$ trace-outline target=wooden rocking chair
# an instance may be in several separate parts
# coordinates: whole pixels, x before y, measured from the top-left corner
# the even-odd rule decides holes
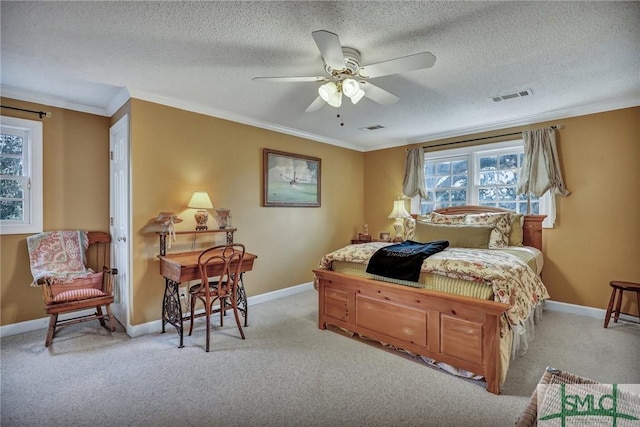
[[[46,348],[50,346],[58,326],[68,325],[91,320],[98,320],[103,327],[111,332],[115,332],[114,318],[110,306],[114,301],[113,288],[114,280],[117,270],[109,268],[110,246],[111,238],[109,234],[104,232],[87,232],[88,246],[84,259],[86,263],[84,267],[92,269],[93,273],[89,273],[84,277],[75,278],[71,280],[57,281],[42,277],[33,283],[42,288],[46,313],[50,316],[48,331],[45,343]],[[87,309],[95,309],[94,313],[71,318],[59,319],[58,315]],[[36,235],[27,239],[37,238],[42,235]],[[106,314],[102,312],[102,306],[105,306]]]

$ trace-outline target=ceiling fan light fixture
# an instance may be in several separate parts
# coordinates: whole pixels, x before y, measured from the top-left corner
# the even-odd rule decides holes
[[[392,75],[412,71],[426,69],[432,67],[437,59],[431,52],[424,52],[361,66],[361,56],[359,51],[353,47],[342,46],[338,35],[332,32],[324,30],[312,31],[312,36],[319,50],[327,76],[255,77],[251,80],[258,81],[289,82],[314,82],[319,95],[304,111],[311,112],[319,110],[326,103],[333,107],[340,107],[342,102],[343,94],[351,100],[352,104],[356,104],[364,97],[383,106],[387,106],[398,102],[399,98],[393,94],[375,85],[368,83],[368,79]],[[362,88],[367,87],[366,93]]]
[[[354,105],[356,104],[364,97],[365,93],[362,89],[358,89],[358,90],[355,94],[350,97],[351,101]]]
[[[359,84],[356,80],[350,78],[346,78],[342,83],[342,89],[345,95],[350,98],[357,94],[360,89],[360,85]]]
[[[332,97],[333,97],[338,93],[338,89],[335,83],[333,82],[329,82],[323,85],[322,85],[318,88],[318,92],[320,96],[325,102],[329,103]]]

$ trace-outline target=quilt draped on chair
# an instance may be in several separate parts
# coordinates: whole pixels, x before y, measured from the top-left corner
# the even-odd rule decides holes
[[[30,267],[33,278],[32,286],[38,286],[38,282],[44,280],[50,283],[66,283],[78,278],[89,277],[94,271],[86,267],[85,255],[89,244],[88,232],[79,230],[72,231],[54,231],[46,232],[27,237],[27,243],[30,261]]]

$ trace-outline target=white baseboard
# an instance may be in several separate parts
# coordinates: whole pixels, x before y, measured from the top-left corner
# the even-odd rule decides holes
[[[308,290],[313,289],[313,282],[306,283],[274,291],[254,296],[248,298],[248,304],[254,305],[303,292]],[[3,337],[48,328],[49,317],[6,325],[0,327],[0,337]],[[127,335],[134,337],[161,331],[162,325],[161,319],[143,324],[127,327],[126,330]],[[83,310],[67,316],[68,317],[74,317],[93,314],[93,310]],[[64,319],[66,316],[60,315],[60,319]],[[169,324],[166,328],[173,328]]]
[[[568,303],[547,300],[545,303],[545,310],[574,314],[585,317],[595,318],[605,320],[606,310],[602,309],[585,306],[576,305]],[[622,313],[619,317],[619,321],[638,321],[638,319]]]
[[[248,298],[248,302],[254,304],[258,304],[285,297],[293,295],[313,289],[313,282],[308,282],[302,284],[258,295],[254,296]]]
[[[600,319],[604,320],[606,310],[597,308],[547,300],[545,306],[545,310],[554,311],[573,314],[581,316]],[[312,289],[313,289],[313,283],[310,282],[254,296],[248,298],[248,304],[254,305],[289,296]],[[0,327],[0,337],[8,336],[40,329],[47,329],[49,318],[41,318],[34,320],[11,324]],[[143,324],[127,327],[126,331],[129,336],[134,337],[161,331],[162,325],[161,319]],[[632,316],[620,314],[619,321],[638,320]],[[74,313],[74,317],[80,315],[91,314],[92,310],[87,310]],[[169,324],[166,328],[172,328]]]
[[[277,290],[254,296],[248,298],[248,305],[254,305],[300,293],[313,288],[313,282],[309,282],[303,284]],[[148,322],[144,324],[133,326],[131,330],[127,330],[127,334],[132,337],[136,337],[161,331],[162,327],[162,320],[155,320],[157,321]],[[170,331],[174,327],[170,325],[166,325],[165,329]]]
[[[48,326],[49,318],[41,318],[37,319],[28,321],[5,325],[0,328],[0,337],[9,336],[31,331],[41,329],[46,329]],[[83,312],[78,314],[83,315]]]

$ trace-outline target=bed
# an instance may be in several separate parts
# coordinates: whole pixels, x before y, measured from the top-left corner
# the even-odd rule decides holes
[[[548,294],[540,278],[543,215],[517,215],[504,209],[474,206],[461,206],[435,210],[430,219],[419,217],[405,222],[406,229],[405,238],[423,241],[446,232],[452,235],[450,247],[427,258],[422,265],[419,282],[407,282],[349,270],[367,264],[372,253],[392,243],[378,242],[347,246],[324,256],[314,271],[316,288],[319,293],[319,328],[336,327],[417,355],[485,380],[488,392],[498,394],[514,350],[514,336],[523,335]],[[525,252],[532,247],[535,267],[529,259],[521,259],[507,252]],[[487,270],[484,277],[477,277],[463,266],[473,264],[476,270]],[[444,281],[446,285],[428,286],[433,279]],[[481,238],[466,238],[470,233],[483,234]],[[477,245],[477,241],[483,241],[488,234],[490,243]],[[466,281],[471,290],[458,290]],[[340,263],[346,263],[339,272],[334,270]],[[512,247],[514,234],[518,245]],[[504,229],[505,221],[509,222],[508,231]]]

